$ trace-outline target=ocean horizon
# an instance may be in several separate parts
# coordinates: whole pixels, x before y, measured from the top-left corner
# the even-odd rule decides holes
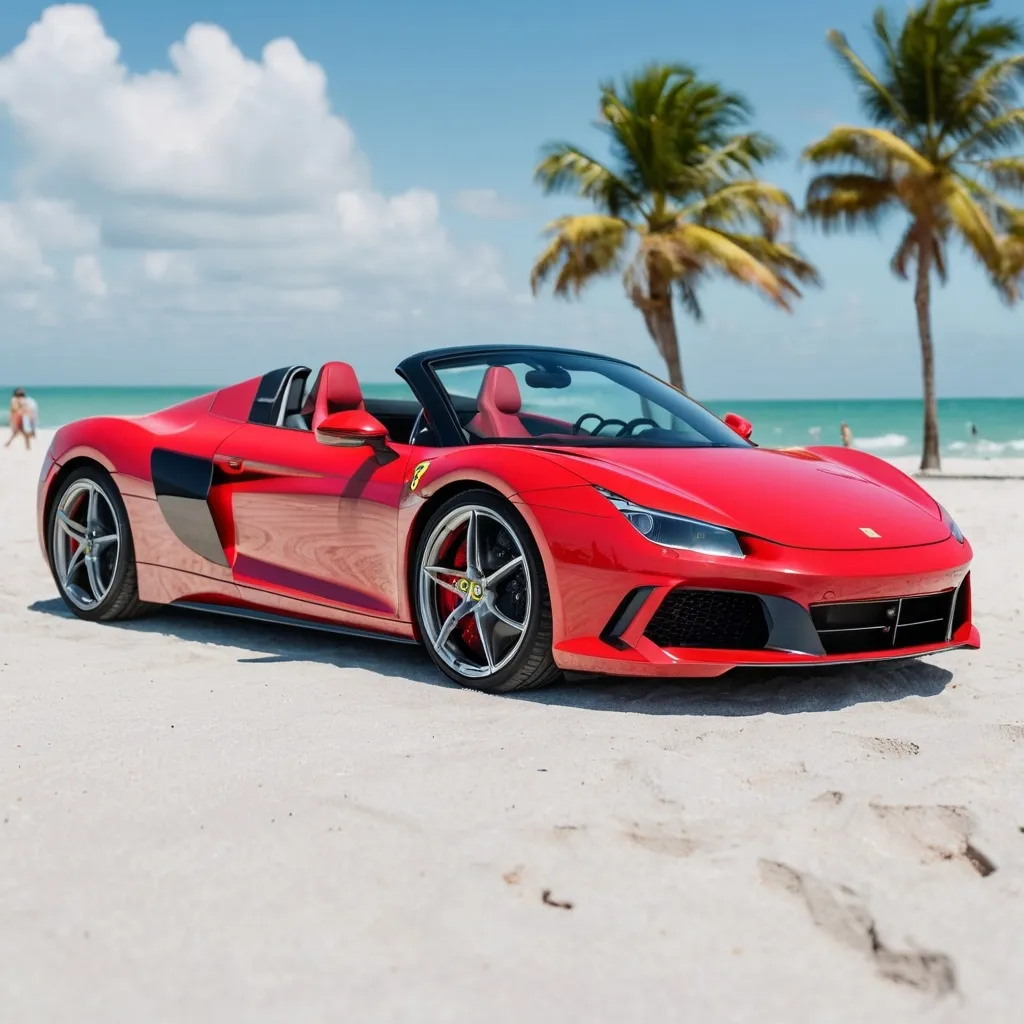
[[[754,439],[767,448],[840,443],[840,425],[845,421],[852,427],[855,447],[887,457],[919,455],[922,449],[922,400],[908,399],[722,400],[705,400],[703,404],[718,416],[733,410],[754,424]],[[1012,398],[943,398],[939,400],[940,435],[943,455],[972,458],[1024,457],[1024,397]],[[98,415],[137,415],[155,411],[216,389],[219,385],[179,386],[25,387],[39,405],[41,429],[55,428],[79,418]],[[397,382],[366,382],[363,390],[368,396],[393,397],[408,393],[403,383]],[[7,410],[0,411],[0,423],[7,426]]]

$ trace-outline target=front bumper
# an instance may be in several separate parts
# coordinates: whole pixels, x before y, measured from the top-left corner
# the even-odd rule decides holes
[[[971,548],[951,537],[940,543],[897,549],[834,551],[788,548],[765,541],[745,539],[748,557],[737,559],[709,557],[655,546],[615,519],[535,506],[529,510],[546,545],[545,558],[555,615],[554,658],[559,667],[569,671],[636,676],[714,677],[737,667],[789,667],[881,661],[916,657],[958,648],[979,648],[980,636],[972,621],[970,578]],[[754,595],[766,614],[763,646],[674,645],[663,628],[649,628],[667,598],[681,589]],[[892,633],[879,630],[878,641],[857,641],[861,649],[847,650],[835,642],[822,607],[873,602],[893,605]],[[926,610],[900,621],[901,607],[926,609],[933,598],[945,610],[935,613],[928,628],[921,626]]]

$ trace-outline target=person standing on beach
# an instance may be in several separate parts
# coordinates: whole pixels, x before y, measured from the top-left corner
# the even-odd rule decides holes
[[[851,447],[853,439],[852,431],[848,424],[844,421],[841,425],[841,435],[842,445],[847,448]]]
[[[9,424],[11,432],[9,439],[5,442],[5,448],[9,447],[18,435],[23,433],[24,390],[18,388],[13,391],[9,409]],[[30,442],[26,436],[26,445]]]
[[[38,426],[38,406],[35,400],[28,394],[22,391],[21,429],[24,436],[27,450],[31,448],[31,441],[35,436]]]

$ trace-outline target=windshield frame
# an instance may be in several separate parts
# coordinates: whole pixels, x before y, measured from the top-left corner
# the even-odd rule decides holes
[[[741,437],[706,407],[653,374],[625,360],[593,352],[545,346],[508,345],[454,347],[426,351],[403,360],[396,369],[419,399],[436,434],[439,447],[465,447],[482,444],[497,444],[518,447],[650,448],[688,450],[718,447],[757,447],[754,443]],[[691,445],[670,441],[584,435],[555,435],[525,438],[472,438],[464,430],[450,394],[436,371],[474,365],[504,365],[520,363],[541,366],[560,363],[561,359],[622,367],[627,374],[635,374],[650,384],[650,391],[662,398],[651,397],[652,401],[671,413],[671,405],[681,406],[680,418],[689,423],[685,412],[696,413],[697,422],[713,423],[717,438],[709,437],[707,444]],[[626,388],[631,387],[609,375],[610,380]],[[703,434],[700,426],[692,428]]]

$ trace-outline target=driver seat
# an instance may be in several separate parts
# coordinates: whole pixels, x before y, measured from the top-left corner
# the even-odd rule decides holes
[[[529,438],[531,434],[522,423],[518,415],[522,405],[520,389],[514,374],[507,366],[491,366],[485,373],[478,396],[478,412],[468,425],[469,430],[484,437],[495,438]]]
[[[343,362],[330,362],[324,364],[306,398],[302,411],[302,415],[309,418],[310,429],[315,431],[327,416],[338,412],[364,409],[363,397],[357,377],[351,365]]]

